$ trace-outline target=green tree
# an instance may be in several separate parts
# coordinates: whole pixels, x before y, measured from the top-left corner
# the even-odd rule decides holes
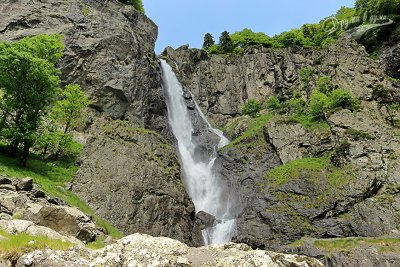
[[[12,43],[0,43],[0,87],[3,91],[3,96],[0,100],[0,135],[10,142],[12,154],[16,154],[20,145],[22,145],[22,152],[20,155],[20,164],[26,167],[30,149],[34,143],[37,136],[37,131],[49,109],[56,100],[57,91],[60,81],[59,77],[60,73],[55,67],[55,63],[63,56],[62,35],[53,35],[49,36],[42,35],[35,37],[25,38],[18,42]]]
[[[252,117],[257,117],[258,114],[262,107],[261,103],[258,101],[254,99],[251,99],[247,101],[242,109],[242,113],[246,115],[250,115]]]
[[[273,46],[272,39],[268,36],[262,32],[256,33],[249,29],[246,28],[242,30],[243,31],[233,33],[231,36],[232,41],[234,47],[246,48],[250,46],[256,46],[271,47]]]
[[[204,37],[204,40],[202,48],[206,50],[207,50],[212,46],[215,44],[214,38],[213,37],[210,33],[206,33]]]
[[[223,53],[230,53],[232,52],[234,47],[233,48],[233,43],[228,31],[223,31],[225,32],[222,32],[219,39],[219,43],[220,51]]]
[[[314,90],[311,95],[309,105],[309,110],[310,114],[316,117],[325,117],[324,113],[329,107],[329,99],[324,93],[317,91],[319,90]]]
[[[52,140],[57,142],[57,148],[54,157],[55,160],[58,160],[60,153],[67,150],[71,145],[73,140],[71,134],[70,135],[71,130],[77,127],[80,121],[79,119],[82,115],[83,109],[87,107],[90,102],[89,101],[82,91],[79,85],[67,85],[61,93],[61,100],[56,102],[53,109],[51,113],[52,120],[58,127],[61,132],[57,134],[58,138],[55,138]]]

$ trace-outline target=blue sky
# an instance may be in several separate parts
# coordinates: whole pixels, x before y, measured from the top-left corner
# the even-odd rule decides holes
[[[342,6],[353,7],[355,0],[247,0],[243,1],[235,0],[204,0],[200,1],[186,0],[143,0],[147,15],[159,26],[159,34],[156,49],[157,54],[161,53],[166,46],[171,46],[175,48],[185,44],[198,48],[202,46],[204,34],[210,32],[217,42],[221,32],[226,30],[231,33],[242,30],[244,28],[249,28],[256,32],[264,32],[270,36],[295,28],[299,27],[305,23],[311,23],[318,22],[322,19],[335,13]]]

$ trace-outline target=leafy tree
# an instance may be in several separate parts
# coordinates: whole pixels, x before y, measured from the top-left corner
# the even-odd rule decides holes
[[[220,51],[223,53],[230,53],[232,52],[234,47],[233,48],[233,43],[228,31],[223,31],[225,32],[222,32],[219,39],[219,43]]]
[[[324,113],[329,107],[329,100],[328,96],[321,92],[315,89],[311,95],[309,105],[309,110],[310,114],[316,117],[324,117]]]
[[[215,44],[215,42],[213,37],[210,33],[206,33],[204,37],[203,48],[203,49],[208,50],[209,48]]]
[[[58,160],[60,153],[68,149],[70,146],[73,139],[70,133],[71,130],[78,126],[79,120],[83,109],[88,106],[89,102],[88,98],[84,94],[81,89],[79,85],[67,85],[61,94],[61,100],[56,102],[52,111],[51,116],[56,125],[61,129],[61,134],[58,134],[59,137],[57,141],[58,145],[57,151],[55,152],[54,159]]]
[[[60,81],[59,76],[60,72],[55,68],[55,64],[62,56],[63,47],[61,35],[53,35],[49,36],[41,35],[36,37],[26,38],[14,43],[0,43],[0,88],[2,88],[4,94],[0,101],[0,135],[10,142],[11,146],[11,153],[16,154],[20,143],[23,147],[20,157],[20,164],[26,167],[30,149],[34,143],[37,135],[37,131],[42,122],[42,118],[46,115],[50,107],[56,100],[57,91]]]
[[[250,115],[252,117],[257,117],[258,114],[262,107],[261,103],[259,101],[252,99],[247,101],[242,109],[242,113],[246,115]]]
[[[217,45],[215,44],[211,46],[206,50],[208,53],[209,54],[220,54],[220,47]]]
[[[262,32],[256,33],[249,29],[246,28],[242,30],[243,31],[233,33],[231,36],[232,41],[234,47],[246,48],[250,46],[256,46],[271,47],[273,46],[272,39],[268,36]]]

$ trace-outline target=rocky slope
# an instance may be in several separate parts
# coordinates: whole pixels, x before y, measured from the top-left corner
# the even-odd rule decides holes
[[[139,231],[154,235],[164,235],[190,243],[192,239],[193,217],[193,208],[181,182],[178,162],[169,141],[160,135],[142,128],[157,130],[169,138],[167,126],[166,109],[159,76],[158,63],[154,53],[154,44],[157,37],[157,25],[131,7],[115,1],[85,0],[59,1],[43,0],[19,0],[15,1],[1,1],[0,40],[13,41],[26,36],[41,34],[62,33],[65,37],[65,55],[59,65],[62,72],[62,84],[79,83],[91,101],[86,133],[82,135],[86,148],[81,161],[81,168],[72,185],[72,190],[102,217],[107,219],[127,234]]]
[[[213,120],[214,124],[225,129],[233,142],[220,151],[219,164],[224,176],[239,192],[244,209],[239,218],[239,233],[235,240],[260,248],[272,248],[277,249],[306,235],[321,238],[389,235],[397,238],[400,228],[399,205],[399,163],[400,148],[399,129],[389,122],[387,109],[372,98],[373,88],[381,84],[393,92],[396,102],[399,98],[399,82],[395,79],[388,79],[378,60],[371,59],[362,46],[349,39],[341,39],[338,44],[321,49],[297,48],[279,49],[249,48],[243,54],[225,57],[217,55],[209,56],[203,51],[184,47],[174,50],[167,48],[162,55],[171,61],[183,85],[194,94],[204,112]],[[327,75],[331,77],[335,87],[348,90],[361,100],[361,108],[356,113],[346,109],[338,109],[326,114],[326,121],[307,123],[294,117],[268,111],[255,119],[240,115],[244,103],[249,99],[256,99],[264,102],[270,95],[276,95],[282,100],[289,99],[300,86],[300,73],[301,68],[314,68],[307,93],[309,95],[319,76]],[[398,55],[393,48],[392,52],[393,66]],[[353,262],[342,266],[359,266]],[[399,114],[393,114],[397,119]]]
[[[92,250],[77,246],[66,251],[39,250],[23,255],[16,260],[13,266],[21,267],[26,266],[39,266],[43,267],[50,266],[70,267],[77,266],[152,266],[157,267],[166,266],[227,266],[256,266],[279,267],[320,267],[324,266],[317,260],[303,256],[277,253],[258,250],[254,251],[249,247],[244,245],[230,243],[225,245],[215,246],[204,248],[192,248],[178,241],[167,238],[156,238],[145,235],[135,234],[123,238],[116,243],[99,250]],[[10,262],[4,260],[1,266],[10,266]]]

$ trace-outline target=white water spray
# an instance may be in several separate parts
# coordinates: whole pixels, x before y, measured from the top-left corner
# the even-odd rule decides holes
[[[217,154],[217,149],[223,147],[229,143],[228,139],[224,137],[220,130],[213,129],[195,102],[197,111],[211,131],[221,138],[217,147],[215,147],[214,152],[207,161],[202,161],[196,157],[197,145],[193,142],[192,135],[194,131],[193,125],[183,96],[184,92],[171,67],[164,60],[160,60],[163,73],[163,87],[166,94],[168,111],[169,123],[178,142],[178,146],[186,188],[195,206],[196,212],[203,211],[215,216],[216,220],[213,226],[202,231],[204,242],[206,245],[213,244],[221,244],[229,242],[235,234],[236,230],[236,223],[232,209],[234,204],[228,191],[228,187],[221,181],[213,167]]]

